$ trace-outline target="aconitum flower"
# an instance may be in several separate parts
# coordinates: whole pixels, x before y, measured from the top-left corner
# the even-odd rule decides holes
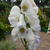
[[[26,23],[25,22],[24,17],[21,13],[20,15],[19,22],[18,21],[18,26],[21,25],[25,27],[26,27]]]
[[[30,25],[33,30],[35,30],[35,33],[37,31],[38,33],[41,29],[40,26],[39,22],[40,23],[39,19],[37,18],[35,19],[34,17],[34,24],[32,24]]]
[[[38,21],[37,21],[37,18],[38,18],[37,12],[38,13],[38,7],[36,5],[33,0],[27,0],[27,3],[26,0],[22,0],[22,2],[21,2],[21,11],[24,14],[27,19],[27,21],[31,25],[31,28],[33,26],[34,27],[35,23],[37,23],[39,25],[39,18]],[[26,11],[24,11],[26,9]],[[34,20],[35,22],[33,22]],[[35,5],[33,6],[33,5]],[[36,22],[37,21],[37,22]]]
[[[36,5],[34,1],[34,0],[22,0],[21,4],[20,5],[21,6],[21,9],[18,6],[13,6],[12,9],[11,9],[9,17],[8,17],[8,19],[10,23],[13,28],[13,29],[12,31],[11,34],[14,41],[16,41],[18,38],[23,39],[25,44],[27,45],[25,42],[26,41],[28,43],[28,46],[27,47],[25,46],[26,49],[28,47],[29,50],[33,50],[36,49],[37,46],[37,47],[40,41],[40,36],[38,34],[40,32],[40,24],[39,24],[40,21],[39,22],[38,15],[37,14],[38,13],[38,7]],[[25,39],[25,40],[24,40]],[[37,45],[36,45],[37,44]]]
[[[26,29],[22,26],[21,27],[17,27],[13,28],[13,29],[11,33],[13,39],[15,42],[18,38],[22,38],[23,40],[23,38],[27,40],[28,41],[35,40],[36,38],[36,36],[35,36],[30,28]],[[23,30],[24,30],[24,31],[23,32]]]
[[[29,0],[22,0],[20,7],[21,5],[21,12],[24,14],[29,13],[31,11],[32,5]],[[26,3],[26,1],[27,1],[27,2]]]
[[[34,0],[22,0],[21,5],[21,12],[25,14],[28,14],[33,15],[38,13],[38,8],[35,3]],[[27,2],[26,3],[26,1],[27,1]]]
[[[35,0],[29,0],[31,3],[33,8],[32,8],[34,11],[36,15],[38,12],[38,8],[34,1]]]
[[[13,27],[17,26],[18,20],[19,22],[20,14],[20,8],[17,6],[13,6],[10,12],[10,14],[8,18],[9,21],[11,25],[11,27]]]
[[[16,6],[13,6],[10,12],[10,16],[11,14],[12,16],[15,15],[19,16],[20,12],[20,8],[19,7],[15,5]]]

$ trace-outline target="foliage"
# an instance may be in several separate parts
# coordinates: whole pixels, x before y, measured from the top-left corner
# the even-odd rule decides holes
[[[10,27],[8,23],[8,17],[9,11],[11,7],[10,8],[9,4],[2,2],[0,4],[0,40],[5,39],[5,32],[10,31]]]
[[[11,7],[10,4],[6,3],[6,2],[0,2],[0,11],[2,11],[0,12],[2,15],[7,15],[8,13],[7,12],[9,12],[10,9]],[[1,12],[2,12],[2,13]],[[3,13],[4,13],[4,14]]]
[[[0,50],[15,50],[16,46],[17,45],[13,43],[12,40],[2,40],[4,41],[0,41]]]
[[[5,24],[2,22],[0,22],[0,29],[4,30],[5,31],[10,31],[11,30],[10,25],[6,24]]]
[[[44,9],[45,14],[49,19],[50,17],[50,7],[45,8],[44,6],[43,10]]]
[[[9,5],[11,4],[4,2],[0,2],[0,40],[5,39],[6,34],[4,33],[9,32],[10,32],[11,29],[8,21],[8,17],[10,10],[12,6]]]
[[[40,21],[41,29],[41,31],[47,32],[48,26],[49,19],[48,21],[47,17],[44,16],[43,11],[39,9],[39,13],[38,13]]]
[[[0,40],[1,40],[5,39],[6,33],[6,32],[10,32],[11,30],[10,25],[6,24],[5,24],[2,22],[0,22]]]
[[[48,7],[50,4],[50,0],[34,0],[36,4],[40,7],[43,7],[47,5]]]
[[[4,40],[5,38],[5,34],[4,33],[5,31],[1,29],[0,30],[0,40]]]
[[[14,3],[13,0],[8,0],[7,3],[11,4],[13,7],[15,5],[20,6],[20,4],[22,0],[16,0]]]
[[[7,21],[9,13],[12,6],[9,4],[5,2],[0,2],[0,21],[2,21],[2,22],[7,24],[8,23],[8,19]]]
[[[8,22],[8,17],[10,10],[12,6],[9,6],[11,5],[5,2],[0,2],[0,21],[2,21],[7,24]]]

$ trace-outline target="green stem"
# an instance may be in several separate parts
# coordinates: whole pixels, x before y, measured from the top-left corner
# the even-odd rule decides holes
[[[21,39],[23,46],[24,44],[25,50],[28,50],[28,44],[26,40],[27,39]]]

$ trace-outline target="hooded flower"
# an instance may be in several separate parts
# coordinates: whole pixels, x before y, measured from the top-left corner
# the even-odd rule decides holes
[[[37,19],[35,14],[35,17],[31,16],[33,17],[29,16],[30,17],[26,16],[24,17],[27,18],[26,22],[29,23],[31,28],[35,31],[41,32],[40,31],[41,27],[40,29],[40,23],[39,25],[40,22],[38,18]]]
[[[19,31],[18,33],[18,28],[16,27],[15,26],[11,32],[11,34],[13,41],[16,41],[19,37],[18,35]]]
[[[33,8],[32,8],[36,15],[38,12],[38,8],[34,1],[35,0],[29,0],[31,3]]]
[[[24,27],[26,27],[26,23],[25,22],[24,17],[21,13],[20,15],[19,22],[17,24],[19,25],[17,26],[22,25]]]
[[[32,41],[33,39],[33,42],[36,38],[35,39],[36,36],[30,27],[29,29],[28,27],[28,32],[26,38],[27,40]]]
[[[21,12],[24,14],[29,13],[31,11],[32,5],[29,0],[22,0],[21,5]]]
[[[38,18],[34,18],[34,25],[32,22],[31,25],[30,25],[32,29],[36,32],[36,31],[39,32],[40,32],[41,28],[40,26],[40,22]]]
[[[11,35],[12,35],[13,39],[15,41],[17,40],[17,38],[25,38],[27,41],[34,40],[36,39],[36,37],[30,28],[26,29],[24,27],[21,26],[21,27],[15,27],[15,28],[13,28],[12,32],[11,32]],[[24,29],[24,31],[22,31],[22,29]],[[21,30],[21,31],[20,31]]]
[[[9,21],[11,25],[11,27],[13,27],[17,26],[17,22],[19,21],[20,15],[20,8],[17,6],[13,6],[10,12],[10,14],[8,18]]]
[[[19,38],[24,38],[28,40],[29,41],[30,40],[34,40],[35,39],[35,35],[34,34],[30,28],[26,28],[26,24],[24,20],[24,16],[21,14],[20,13],[20,18],[18,24],[17,22],[17,27],[13,28],[12,33],[11,34],[15,42],[17,39],[16,40],[17,36]],[[31,33],[31,34],[30,35],[30,33]]]
[[[10,16],[11,14],[12,16],[15,15],[19,16],[20,12],[20,8],[19,7],[15,5],[16,6],[13,6],[10,12]]]
[[[35,3],[34,0],[22,0],[21,5],[21,12],[25,14],[31,14],[29,15],[36,14],[38,13],[38,8]]]
[[[15,24],[17,24],[16,27],[14,27],[11,33],[12,36],[14,41],[18,40],[15,38],[19,37],[18,38],[22,36],[18,33],[20,32],[21,34],[25,32],[26,28],[26,24],[24,20],[24,17],[21,13],[20,16],[18,23]]]
[[[39,18],[37,21],[38,15],[37,16],[38,10],[38,8],[33,0],[27,0],[27,3],[26,0],[22,0],[21,5],[21,11],[24,15],[25,13],[25,18],[27,18],[27,19],[26,23],[27,22],[32,26],[30,27],[34,27],[34,26],[36,22],[39,26]],[[25,10],[26,8],[26,12]]]
[[[35,3],[34,0],[22,0],[20,7],[21,5],[21,11],[20,8],[17,6],[13,6],[10,12],[10,14],[8,18],[8,19],[10,23],[13,28],[12,32],[11,33],[13,39],[15,42],[18,38],[22,39],[26,39],[26,40],[28,43],[28,48],[31,50],[35,50],[37,47],[40,41],[40,38],[37,34],[39,33],[40,29],[39,21],[37,13],[38,13],[38,8]],[[28,28],[28,26],[29,26],[29,27]]]

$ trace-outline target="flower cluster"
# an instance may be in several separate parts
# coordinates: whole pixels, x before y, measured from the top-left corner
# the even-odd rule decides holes
[[[29,46],[28,46],[30,49],[33,49],[33,44],[35,44],[36,46],[38,45],[36,45],[38,41],[39,42],[40,40],[39,39],[40,38],[38,33],[40,32],[40,25],[39,25],[39,19],[38,19],[38,15],[37,14],[38,13],[38,8],[33,0],[22,0],[22,1],[20,5],[21,6],[21,9],[19,7],[15,5],[15,6],[12,7],[11,11],[10,11],[10,15],[9,15],[8,19],[10,23],[12,28],[13,27],[13,29],[11,33],[11,35],[12,35],[13,39],[15,41],[17,40],[17,38],[25,38],[27,41],[29,41]],[[35,43],[36,43],[36,44]],[[32,47],[31,47],[32,46]],[[35,47],[34,48],[35,48]]]

